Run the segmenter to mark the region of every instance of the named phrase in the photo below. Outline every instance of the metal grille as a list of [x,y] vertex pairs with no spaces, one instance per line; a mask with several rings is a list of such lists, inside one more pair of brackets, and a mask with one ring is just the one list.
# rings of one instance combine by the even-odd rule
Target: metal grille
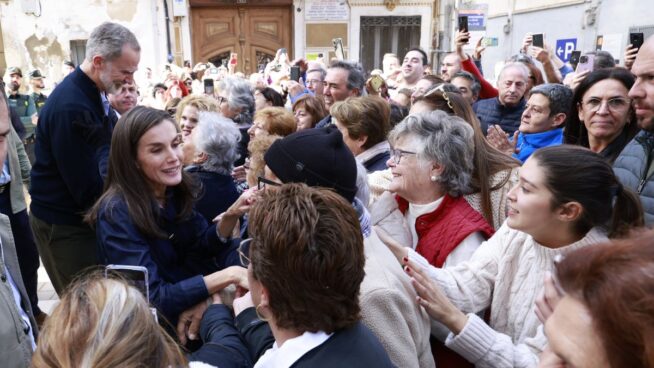
[[364,68],[368,73],[372,70],[377,68],[381,69],[382,63],[383,55],[387,53],[394,53],[402,60],[404,55],[410,47],[418,46],[420,42],[421,16],[401,16],[367,17],[360,18],[361,26],[361,32],[360,51],[361,61]]

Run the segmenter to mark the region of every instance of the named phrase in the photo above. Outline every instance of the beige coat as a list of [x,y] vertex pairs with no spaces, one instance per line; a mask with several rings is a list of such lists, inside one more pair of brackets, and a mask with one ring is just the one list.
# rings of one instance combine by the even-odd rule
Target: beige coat
[[370,236],[364,240],[364,250],[366,258],[365,273],[360,292],[360,303],[362,311],[362,321],[378,338],[386,350],[393,363],[399,367],[436,367],[429,342],[430,326],[429,315],[415,302],[416,294],[408,276],[404,272],[396,258],[379,238],[373,229]]

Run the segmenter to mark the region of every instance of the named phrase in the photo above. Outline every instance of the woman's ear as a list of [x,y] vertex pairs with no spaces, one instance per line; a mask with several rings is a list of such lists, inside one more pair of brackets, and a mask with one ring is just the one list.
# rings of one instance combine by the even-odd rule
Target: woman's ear
[[440,164],[434,163],[432,164],[431,175],[433,175],[440,176],[443,172],[444,169],[442,165]]
[[568,202],[560,206],[557,211],[557,215],[559,219],[564,222],[573,222],[578,220],[581,216],[583,212],[583,207],[579,202],[571,201],[573,202]]

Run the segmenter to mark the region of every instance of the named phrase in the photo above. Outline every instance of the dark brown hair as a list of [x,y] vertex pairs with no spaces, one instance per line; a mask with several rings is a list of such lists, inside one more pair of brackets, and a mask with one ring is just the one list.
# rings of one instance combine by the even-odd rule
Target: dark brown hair
[[556,275],[563,290],[568,294],[582,303],[590,313],[593,325],[601,340],[610,366],[614,368],[631,367],[654,367],[654,232],[649,231],[636,237],[582,248],[569,253],[556,267]]
[[249,231],[253,239],[250,246],[250,256],[253,275],[269,292],[270,308],[277,324],[281,328],[315,332],[322,331],[329,333],[352,326],[360,319],[359,292],[364,273],[363,239],[357,215],[353,207],[339,194],[330,190],[309,187],[304,184],[291,183],[283,185],[277,190],[266,190],[250,211]]
[[341,102],[337,102],[331,107],[330,112],[348,131],[348,135],[354,139],[358,139],[362,136],[368,136],[363,146],[364,149],[368,149],[377,144],[385,140],[390,130],[390,105],[384,100],[375,96],[366,96],[360,97],[349,98]]
[[[96,222],[100,211],[108,211],[108,218],[111,218],[111,211],[116,199],[121,199],[125,202],[130,218],[141,233],[148,237],[162,238],[169,236],[158,226],[158,206],[156,197],[138,165],[137,160],[138,145],[142,136],[153,127],[163,123],[171,123],[179,133],[181,129],[166,112],[156,109],[140,106],[136,106],[121,117],[113,131],[109,156],[108,173],[104,186],[104,192],[85,216],[85,221],[93,226]],[[177,220],[187,219],[191,215],[198,191],[198,184],[183,170],[181,184],[175,186],[173,199],[178,209]]]
[[328,115],[328,111],[325,106],[323,98],[314,97],[316,96],[305,95],[297,100],[293,105],[293,113],[300,107],[304,107],[307,112],[311,115],[312,119],[312,128],[325,117]]
[[495,186],[490,185],[491,176],[501,171],[514,168],[520,165],[518,161],[496,149],[487,142],[481,128],[480,123],[470,104],[458,93],[453,93],[433,90],[416,98],[413,105],[421,102],[425,103],[435,110],[440,110],[452,115],[458,116],[472,126],[474,133],[473,137],[475,150],[474,155],[474,165],[471,183],[472,191],[480,193],[482,203],[482,214],[489,224],[493,224],[493,211],[491,201],[491,192],[503,187],[510,178],[510,174]]
[[634,227],[639,227],[644,225],[643,210],[637,195],[628,188],[624,187],[615,175],[610,164],[599,155],[585,148],[569,145],[562,145],[542,148],[536,151],[531,156],[544,171],[545,185],[552,194],[552,208],[556,208],[568,202],[579,202],[583,209],[580,217],[575,224],[576,230],[578,235],[586,234],[591,228],[598,226],[607,228],[609,237],[619,237],[624,236]]

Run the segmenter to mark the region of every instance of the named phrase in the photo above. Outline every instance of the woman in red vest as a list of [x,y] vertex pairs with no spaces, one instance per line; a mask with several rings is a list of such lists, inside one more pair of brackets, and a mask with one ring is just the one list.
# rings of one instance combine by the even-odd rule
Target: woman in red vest
[[463,120],[440,111],[411,115],[394,128],[389,135],[389,141],[392,147],[391,156],[387,163],[393,177],[388,189],[395,194],[399,209],[411,235],[413,248],[433,265],[437,267],[449,266],[467,260],[482,242],[490,237],[494,231],[481,214],[473,209],[462,196],[471,191],[474,148],[472,127]]

